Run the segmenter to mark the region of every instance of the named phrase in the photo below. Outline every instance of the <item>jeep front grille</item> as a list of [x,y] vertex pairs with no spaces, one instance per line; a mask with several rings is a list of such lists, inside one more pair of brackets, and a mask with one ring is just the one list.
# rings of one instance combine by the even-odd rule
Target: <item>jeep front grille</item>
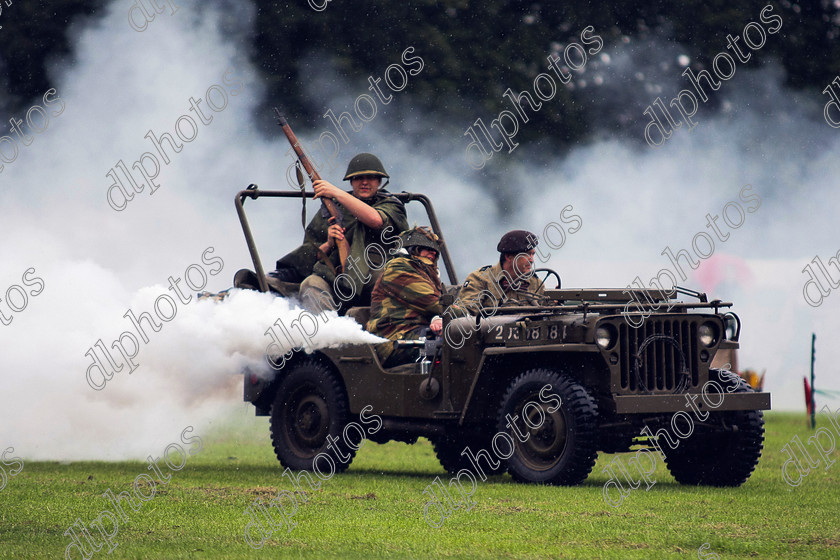
[[633,328],[622,320],[619,325],[619,347],[620,391],[643,394],[657,392],[680,393],[699,385],[698,340],[697,336],[698,322],[687,318],[676,318],[672,319],[649,317],[640,328]]

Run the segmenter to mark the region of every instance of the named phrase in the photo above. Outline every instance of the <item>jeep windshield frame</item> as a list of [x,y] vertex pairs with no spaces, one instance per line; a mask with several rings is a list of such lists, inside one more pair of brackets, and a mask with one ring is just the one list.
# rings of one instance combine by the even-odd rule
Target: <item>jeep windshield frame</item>
[[[256,200],[260,198],[313,198],[315,192],[286,190],[262,190],[252,184],[247,188],[238,192],[235,197],[235,204],[237,213],[255,270],[261,292],[268,292],[269,290],[264,271],[256,246],[255,240],[245,213],[244,204],[245,200],[250,199]],[[451,284],[458,285],[457,277],[451,257],[432,204],[428,197],[422,194],[403,191],[399,193],[387,193],[405,204],[414,201],[420,202],[424,207],[432,229],[440,237],[441,251],[441,256]]]
[[[661,305],[667,306],[667,311],[676,310],[686,311],[690,309],[712,309],[717,315],[720,308],[731,308],[733,303],[716,299],[709,302],[705,293],[697,292],[691,289],[675,286],[672,292],[650,289],[566,289],[544,290],[545,297],[555,301],[557,305],[529,306],[508,306],[488,308],[483,309],[488,315],[523,315],[523,317],[534,317],[555,313],[582,313],[586,315],[590,313],[613,312],[626,308],[632,303],[650,308],[656,312]],[[671,296],[679,293],[697,298],[699,302],[671,302]]]

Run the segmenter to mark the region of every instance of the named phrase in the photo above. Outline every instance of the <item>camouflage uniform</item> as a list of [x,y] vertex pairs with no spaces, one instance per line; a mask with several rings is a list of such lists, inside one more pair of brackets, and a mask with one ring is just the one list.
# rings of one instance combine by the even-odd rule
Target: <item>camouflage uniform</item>
[[[345,237],[350,245],[347,273],[353,281],[353,286],[341,279],[341,292],[347,294],[355,291],[356,296],[343,307],[348,307],[359,300],[366,301],[370,288],[375,280],[375,274],[372,274],[371,265],[376,269],[382,269],[382,255],[389,256],[389,250],[395,247],[398,234],[409,228],[403,203],[390,195],[387,191],[379,189],[373,198],[363,201],[376,209],[383,221],[382,229],[374,229],[362,223],[339,203],[335,204],[344,216]],[[319,258],[318,247],[328,239],[329,213],[319,211],[313,218],[305,230],[304,244],[277,261],[277,269],[290,268],[295,270],[302,279],[312,273],[323,279],[332,288],[340,262],[339,250],[335,250],[326,258]],[[382,250],[370,249],[365,259],[365,252],[370,245],[378,245]],[[389,227],[393,228],[383,235],[383,230]],[[389,243],[383,242],[383,237],[393,241]]]
[[[388,340],[417,339],[428,328],[433,317],[442,313],[443,309],[439,301],[443,288],[439,278],[437,266],[429,259],[415,256],[398,256],[387,263],[383,274],[376,283],[373,290],[371,304],[371,317],[366,326],[367,330]],[[386,367],[410,360],[416,349],[396,350],[393,343],[384,343],[377,346],[377,353],[381,361]]]
[[508,273],[503,270],[500,263],[492,265],[485,266],[469,274],[460,291],[457,299],[453,307],[453,311],[461,310],[471,314],[485,316],[490,314],[482,310],[500,306],[513,305],[537,305],[544,288],[535,276],[515,282],[511,282]]

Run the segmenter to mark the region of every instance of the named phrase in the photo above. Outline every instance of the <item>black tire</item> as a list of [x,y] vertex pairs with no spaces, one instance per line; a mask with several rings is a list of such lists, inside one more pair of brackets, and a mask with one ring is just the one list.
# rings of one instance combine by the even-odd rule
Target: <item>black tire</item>
[[[342,442],[342,432],[347,422],[349,406],[346,394],[339,380],[325,365],[313,360],[306,360],[290,366],[281,379],[272,405],[270,419],[271,437],[276,456],[282,465],[293,470],[313,470],[313,461],[318,454],[325,453],[333,460],[336,472],[342,472],[348,468],[356,452]],[[339,447],[339,451],[329,450],[327,436],[340,440],[331,447]],[[317,466],[324,470],[326,464],[322,458]]]
[[[597,406],[591,394],[581,385],[566,376],[551,370],[539,368],[527,371],[517,377],[509,386],[504,395],[497,417],[497,430],[511,436],[515,442],[513,453],[507,461],[508,470],[516,481],[565,485],[576,485],[586,479],[595,464],[598,444],[597,425],[598,417]],[[535,429],[525,425],[522,412],[529,402],[534,402],[537,407],[528,407],[529,418]],[[508,425],[507,415],[517,419],[513,424],[526,439],[523,443]],[[551,405],[550,394],[560,396],[561,406]],[[544,393],[545,401],[540,397],[541,388],[549,384],[552,388]],[[544,420],[541,424],[536,420],[538,408],[542,411]],[[504,447],[503,453],[510,449]]]
[[[464,468],[474,472],[475,468],[469,458],[461,454],[467,446],[474,454],[483,449],[487,450],[493,460],[497,459],[491,451],[491,438],[472,435],[459,436],[456,431],[456,435],[449,435],[436,437],[431,440],[437,457],[444,469],[451,474],[455,474]],[[487,465],[487,461],[482,461],[479,466],[488,475],[494,475],[503,474],[507,469],[504,461],[500,461],[499,467],[494,469]]]
[[[711,412],[705,423],[721,428],[713,430],[696,431],[672,450],[666,445],[663,450],[666,454],[665,462],[670,472],[679,483],[685,485],[704,485],[722,487],[734,487],[742,485],[751,476],[761,455],[764,438],[764,422],[762,410],[742,411]],[[724,378],[730,375],[737,377],[734,373],[711,369],[709,378],[728,388],[726,392],[741,393],[755,391],[744,381],[738,378],[735,390],[729,390],[733,382]]]

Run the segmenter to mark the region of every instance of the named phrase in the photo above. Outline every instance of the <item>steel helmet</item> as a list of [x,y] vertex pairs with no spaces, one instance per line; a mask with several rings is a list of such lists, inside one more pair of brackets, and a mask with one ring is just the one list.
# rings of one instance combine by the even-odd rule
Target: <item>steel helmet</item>
[[422,247],[434,250],[441,254],[440,238],[427,227],[416,227],[402,233],[400,237],[402,241],[403,247],[407,248],[414,247]]
[[385,170],[383,165],[377,156],[369,153],[360,153],[353,157],[350,161],[348,165],[344,180],[348,180],[357,175],[377,175],[382,177],[389,178],[389,176]]

